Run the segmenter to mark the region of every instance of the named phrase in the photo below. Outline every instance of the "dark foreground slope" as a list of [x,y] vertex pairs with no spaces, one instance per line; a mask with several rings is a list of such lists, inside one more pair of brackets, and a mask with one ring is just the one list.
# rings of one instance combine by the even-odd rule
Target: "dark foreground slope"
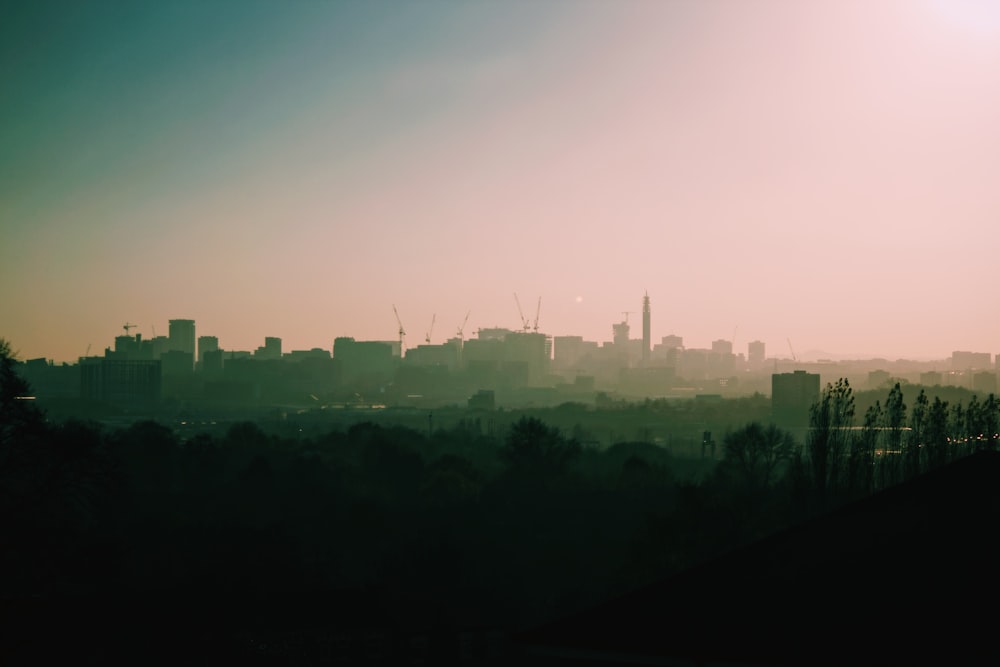
[[623,664],[888,665],[1000,664],[1000,640],[996,631],[1000,590],[1000,453],[981,452],[723,557],[586,611],[521,634],[518,639],[539,664]]

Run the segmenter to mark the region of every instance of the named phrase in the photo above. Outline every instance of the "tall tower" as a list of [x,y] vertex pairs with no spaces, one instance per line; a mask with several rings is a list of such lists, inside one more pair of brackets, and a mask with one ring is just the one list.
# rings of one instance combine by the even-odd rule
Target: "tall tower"
[[643,322],[642,359],[643,365],[648,364],[650,356],[651,346],[650,321],[651,316],[650,301],[647,291],[643,298]]

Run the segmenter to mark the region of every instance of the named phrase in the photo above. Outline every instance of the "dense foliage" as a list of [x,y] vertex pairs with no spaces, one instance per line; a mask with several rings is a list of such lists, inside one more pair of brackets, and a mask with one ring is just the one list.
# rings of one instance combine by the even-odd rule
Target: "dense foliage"
[[24,397],[28,389],[10,368],[10,350],[4,343],[0,356],[0,558],[6,595],[31,596],[73,592],[183,590],[210,592],[369,589],[402,619],[516,628],[563,614],[681,569],[839,504],[875,491],[978,448],[996,448],[999,409],[995,398],[952,405],[920,393],[908,410],[898,384],[855,425],[854,394],[845,381],[827,387],[812,412],[812,427],[803,443],[773,425],[753,420],[724,434],[720,460],[672,457],[663,447],[639,440],[601,446],[586,444],[536,417],[526,416],[501,429],[485,430],[476,421],[430,432],[364,422],[309,437],[285,437],[248,422],[233,424],[223,436],[201,434],[184,440],[160,423],[145,420],[114,431],[78,419],[52,423]]

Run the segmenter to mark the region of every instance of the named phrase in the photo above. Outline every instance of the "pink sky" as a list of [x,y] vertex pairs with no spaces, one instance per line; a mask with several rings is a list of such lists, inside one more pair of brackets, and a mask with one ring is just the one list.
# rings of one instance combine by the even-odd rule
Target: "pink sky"
[[[418,23],[389,11],[356,17],[312,4],[308,19],[271,28],[266,18],[234,28],[231,41],[187,64],[148,57],[148,78],[106,82],[108,98],[86,79],[115,58],[141,57],[150,40],[115,30],[73,56],[95,64],[43,85],[24,64],[25,94],[39,106],[71,103],[64,115],[11,117],[0,140],[16,147],[1,166],[12,179],[1,188],[0,331],[24,357],[73,361],[89,347],[97,354],[131,321],[144,336],[166,333],[168,318],[195,318],[198,334],[216,335],[225,349],[254,350],[266,336],[281,336],[285,349],[331,348],[334,337],[395,339],[395,303],[413,346],[421,342],[434,316],[434,343],[452,335],[470,310],[466,337],[480,327],[519,327],[515,292],[530,320],[541,296],[540,330],[605,342],[626,310],[638,326],[643,292],[652,297],[652,338],[680,334],[688,347],[707,347],[717,338],[766,341],[769,356],[814,350],[900,358],[947,358],[953,349],[1000,353],[1000,314],[995,303],[995,255],[1000,240],[1000,4],[950,1],[628,1],[426,4]],[[358,38],[337,52],[327,32],[336,23]],[[251,26],[270,50],[238,49]]]

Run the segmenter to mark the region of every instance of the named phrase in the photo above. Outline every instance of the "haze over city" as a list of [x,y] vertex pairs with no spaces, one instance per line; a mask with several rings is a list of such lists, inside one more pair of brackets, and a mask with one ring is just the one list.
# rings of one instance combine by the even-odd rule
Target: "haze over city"
[[706,2],[546,0],[539,2],[334,2],[24,3],[0,20],[0,227],[0,324],[20,357],[75,361],[91,345],[98,352],[130,322],[146,337],[166,333],[168,319],[191,318],[231,349],[254,349],[266,335],[282,337],[286,349],[330,348],[335,336],[388,341],[397,338],[396,307],[412,344],[422,342],[433,318],[435,343],[454,335],[467,313],[466,338],[482,327],[520,328],[523,314],[546,333],[606,342],[626,311],[636,323],[644,292],[652,297],[652,339],[675,333],[696,348],[720,339],[765,341],[770,354],[819,350],[831,354],[943,360],[954,350],[997,352],[1000,316],[992,301],[997,275],[991,255],[1000,242],[1000,4],[968,1]]

